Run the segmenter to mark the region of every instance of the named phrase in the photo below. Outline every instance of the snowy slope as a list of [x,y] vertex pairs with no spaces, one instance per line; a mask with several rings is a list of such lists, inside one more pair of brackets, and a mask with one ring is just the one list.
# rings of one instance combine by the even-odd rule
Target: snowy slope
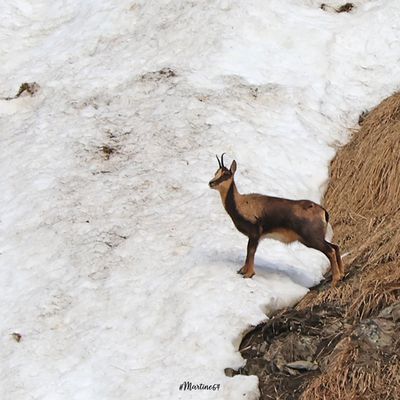
[[[1,342],[0,399],[47,399],[255,399],[258,394],[256,377],[226,378],[223,369],[244,363],[237,349],[244,330],[266,318],[265,313],[294,302],[322,277],[328,261],[318,253],[298,245],[285,246],[273,241],[262,242],[256,257],[256,277],[246,281],[235,273],[244,260],[246,242],[225,214],[217,194],[206,186],[218,166],[213,154],[225,152],[238,162],[237,182],[239,190],[320,201],[328,175],[328,165],[337,144],[346,140],[346,129],[355,125],[359,113],[400,87],[400,3],[395,0],[357,1],[353,13],[338,14],[321,10],[314,0],[140,1],[16,0],[1,3],[0,52],[0,97],[14,96],[22,82],[37,82],[41,88],[36,95],[0,101],[0,138],[2,145],[0,188],[0,272]],[[178,391],[183,381],[222,385],[217,392]],[[10,337],[13,331],[23,335],[19,344]],[[103,145],[115,151],[108,156],[103,150]]]

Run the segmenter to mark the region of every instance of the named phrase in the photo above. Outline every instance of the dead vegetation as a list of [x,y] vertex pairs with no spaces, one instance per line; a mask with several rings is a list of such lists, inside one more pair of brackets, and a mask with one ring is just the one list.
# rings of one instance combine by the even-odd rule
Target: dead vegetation
[[[315,399],[387,399],[394,400],[399,398],[400,379],[399,375],[400,371],[399,360],[397,355],[379,348],[375,343],[371,342],[371,335],[376,333],[367,331],[363,338],[362,325],[357,329],[360,331],[344,337],[335,347],[329,358],[328,364],[322,374],[311,381],[300,396],[300,400]],[[365,321],[366,328],[379,329],[383,322],[378,323],[374,321]],[[389,322],[390,333],[383,332],[382,335],[392,337],[394,333],[394,324]],[[390,341],[389,345],[396,346],[398,351],[398,343],[394,344]]]
[[321,9],[326,11],[326,10],[330,9],[337,13],[341,13],[345,12],[347,13],[353,10],[355,4],[348,2],[336,8],[332,6],[330,6],[324,3],[322,3],[320,7]]
[[105,160],[109,160],[111,156],[112,155],[118,150],[114,147],[106,144],[100,147],[100,151],[102,155]]
[[[388,305],[398,299],[400,280],[400,142],[400,92],[385,100],[375,109],[368,113],[363,122],[361,129],[355,132],[350,143],[339,150],[331,166],[331,180],[325,198],[326,206],[330,211],[334,228],[342,253],[348,253],[344,260],[349,276],[340,290],[326,290],[313,292],[300,303],[299,307],[311,306],[325,301],[333,302],[346,306],[346,315],[351,316],[357,314],[361,316],[368,315],[374,310],[369,308],[374,304]],[[362,303],[354,304],[355,299],[370,299],[367,304]]]
[[173,78],[177,76],[177,74],[173,69],[166,67],[162,69],[158,71],[156,71],[148,72],[142,75],[141,75],[140,79],[143,80],[151,80],[158,81],[162,79],[166,79]]
[[15,96],[3,98],[5,100],[11,100],[19,98],[21,95],[26,94],[30,96],[32,96],[36,94],[40,88],[40,87],[36,82],[32,82],[28,83],[29,82],[25,82],[21,84],[17,93]]
[[11,335],[11,336],[15,341],[19,343],[21,341],[22,337],[22,335],[16,332],[13,332]]
[[[338,152],[331,166],[331,179],[325,198],[326,207],[330,212],[336,239],[345,257],[346,277],[336,288],[331,288],[327,282],[312,290],[292,309],[282,311],[247,335],[241,345],[243,355],[247,360],[247,364],[239,373],[259,375],[261,399],[294,399],[393,400],[400,399],[400,341],[398,334],[400,323],[400,92],[385,100],[373,110],[363,114],[361,128],[353,133],[352,140]],[[289,366],[298,361],[303,370],[294,370]]]

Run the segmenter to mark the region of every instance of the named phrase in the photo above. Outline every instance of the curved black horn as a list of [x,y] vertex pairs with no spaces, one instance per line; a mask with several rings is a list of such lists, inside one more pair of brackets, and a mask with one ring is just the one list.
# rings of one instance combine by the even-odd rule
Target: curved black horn
[[222,153],[221,157],[221,161],[222,167],[226,167],[224,165],[223,158],[226,153]]
[[216,156],[217,160],[220,168],[222,168],[221,162],[217,155]]

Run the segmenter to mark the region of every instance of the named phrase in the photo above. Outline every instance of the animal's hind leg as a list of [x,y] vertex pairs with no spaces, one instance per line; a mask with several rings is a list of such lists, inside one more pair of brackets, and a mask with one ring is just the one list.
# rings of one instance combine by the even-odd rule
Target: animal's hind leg
[[341,257],[339,248],[336,244],[330,243],[333,248],[334,248],[336,256],[336,258],[340,273],[341,277],[342,278],[343,278],[345,274],[344,267]]
[[342,277],[341,271],[338,263],[337,258],[336,251],[332,244],[324,240],[324,242],[322,252],[327,256],[329,260],[331,265],[332,277],[332,287],[335,287],[338,282]]
[[332,274],[332,287],[335,287],[338,282],[342,277],[339,265],[338,263],[336,250],[332,244],[324,240],[319,241],[308,242],[302,241],[308,247],[310,247],[320,251],[326,255],[330,262]]

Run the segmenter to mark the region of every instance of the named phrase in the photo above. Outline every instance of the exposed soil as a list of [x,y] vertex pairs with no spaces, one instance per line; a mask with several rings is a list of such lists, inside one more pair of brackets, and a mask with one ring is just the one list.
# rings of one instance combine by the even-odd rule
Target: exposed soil
[[280,311],[265,323],[258,326],[244,337],[240,349],[247,363],[242,369],[231,374],[258,375],[261,399],[298,399],[393,400],[400,399],[400,293],[400,96],[398,92],[364,115],[360,129],[354,133],[351,141],[338,152],[331,166],[331,180],[325,198],[325,205],[330,212],[337,242],[343,254],[348,253],[344,260],[347,273],[344,280],[334,289],[327,281],[312,289],[295,307]]
[[116,148],[113,147],[109,145],[102,145],[100,148],[101,154],[102,152],[103,157],[105,160],[109,160],[112,154],[113,154],[116,152]]
[[26,94],[30,96],[34,96],[38,91],[40,87],[36,82],[32,82],[28,83],[29,82],[25,82],[21,84],[19,89],[16,95],[15,96],[3,98],[5,100],[11,100],[19,98],[21,95],[25,95]]
[[324,3],[322,3],[320,7],[321,9],[326,11],[328,10],[332,10],[336,12],[337,13],[341,13],[345,12],[347,13],[352,11],[354,7],[355,7],[353,3],[349,3],[349,2],[335,8],[336,7],[330,6]]
[[164,79],[173,78],[177,76],[177,73],[172,69],[167,67],[158,71],[150,72],[147,73],[141,76],[141,80],[153,80],[158,81],[162,79]]

